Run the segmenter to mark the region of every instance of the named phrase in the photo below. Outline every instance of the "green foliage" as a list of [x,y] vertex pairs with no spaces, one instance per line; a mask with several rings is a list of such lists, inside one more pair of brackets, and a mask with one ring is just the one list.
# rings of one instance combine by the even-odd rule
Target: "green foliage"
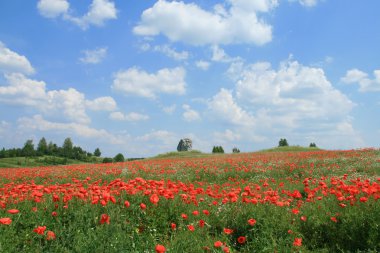
[[72,157],[73,149],[73,144],[71,138],[66,138],[64,141],[64,142],[62,146],[62,156],[65,157]]
[[96,148],[94,152],[94,156],[99,157],[101,156],[101,152],[99,148]]
[[113,159],[111,158],[105,157],[104,159],[103,157],[102,163],[112,163],[113,161]]
[[34,147],[33,140],[27,140],[22,149],[22,152],[23,156],[28,157],[34,156],[35,155],[35,151]]
[[233,153],[240,153],[240,149],[239,149],[236,147],[235,146],[232,150]]
[[279,144],[278,146],[281,147],[289,146],[289,145],[286,139],[284,138],[285,139],[280,139]]
[[113,159],[114,162],[124,162],[125,160],[124,156],[122,155],[124,154],[118,153]]
[[224,153],[224,150],[222,146],[214,146],[212,150],[212,153]]
[[313,148],[317,147],[315,143],[310,143],[309,147]]
[[48,153],[48,145],[46,139],[43,137],[42,137],[39,142],[37,148],[37,155],[40,156],[47,155]]

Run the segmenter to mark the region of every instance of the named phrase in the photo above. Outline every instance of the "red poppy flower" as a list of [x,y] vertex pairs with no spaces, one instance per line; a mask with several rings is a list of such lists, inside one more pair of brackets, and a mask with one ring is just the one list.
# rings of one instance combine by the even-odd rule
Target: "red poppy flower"
[[39,226],[32,231],[38,234],[43,235],[46,229],[46,226]]
[[205,221],[203,220],[199,220],[199,225],[201,228],[204,227],[205,223]]
[[146,205],[143,203],[141,203],[140,206],[141,209],[144,210],[146,209]]
[[131,207],[130,206],[130,202],[126,200],[124,203],[124,206],[127,208]]
[[56,236],[54,232],[49,230],[50,231],[47,231],[46,239],[48,240],[52,240],[56,239]]
[[298,246],[296,247],[302,246],[302,238],[295,238],[293,244],[293,246]]
[[228,247],[223,247],[223,252],[226,253],[230,253],[230,251]]
[[204,213],[202,214],[209,215],[209,211],[207,210],[203,210],[202,212]]
[[0,218],[0,224],[5,225],[9,225],[13,222],[12,221],[11,219],[6,217],[7,218]]
[[150,202],[153,204],[157,204],[159,202],[159,198],[157,194],[152,194],[150,197]]
[[292,213],[297,215],[300,211],[297,209],[292,209]]
[[188,226],[188,230],[193,231],[195,230],[195,227],[192,225],[188,225],[187,228]]
[[53,211],[52,214],[53,218],[54,217],[58,216],[57,212]]
[[159,245],[156,245],[155,249],[156,253],[163,253],[167,250],[166,249],[163,245],[157,244]]
[[250,226],[254,226],[256,224],[256,220],[252,218],[248,220],[248,223]]
[[181,216],[183,219],[187,219],[189,217],[185,214],[181,214]]
[[104,224],[105,223],[110,224],[110,217],[106,214],[102,214],[101,217],[100,224]]
[[224,228],[223,231],[224,233],[228,235],[233,233],[233,230],[228,228]]
[[241,236],[237,238],[238,243],[240,244],[244,244],[246,241],[246,237],[245,236]]
[[330,217],[331,221],[335,222],[336,224],[338,221],[336,217],[331,217],[331,219]]
[[222,246],[224,244],[220,241],[217,241],[214,243],[214,247],[218,248]]
[[171,229],[174,230],[176,229],[177,225],[175,223],[171,223]]
[[307,218],[306,216],[301,216],[300,219],[305,222],[306,222]]
[[7,212],[11,214],[15,214],[19,213],[19,210],[15,209],[11,209],[7,211]]
[[198,216],[199,215],[199,211],[196,210],[191,213],[195,216]]

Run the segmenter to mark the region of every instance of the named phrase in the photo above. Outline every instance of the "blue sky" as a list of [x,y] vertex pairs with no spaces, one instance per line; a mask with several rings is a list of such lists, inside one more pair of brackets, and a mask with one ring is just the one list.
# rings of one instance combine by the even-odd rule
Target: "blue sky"
[[376,0],[230,0],[168,1],[133,0],[125,1],[97,0],[43,0],[35,1],[13,0],[0,2],[0,148],[22,147],[27,139],[33,139],[36,145],[41,137],[61,145],[66,137],[71,137],[74,143],[90,151],[100,148],[104,156],[113,156],[120,151],[127,157],[144,157],[175,150],[180,139],[186,137],[192,138],[194,149],[210,152],[214,145],[222,145],[228,153],[235,146],[246,152],[276,146],[280,138],[286,138],[290,144],[308,146],[311,141],[325,149],[346,149],[378,146],[380,142],[380,15],[380,2]]

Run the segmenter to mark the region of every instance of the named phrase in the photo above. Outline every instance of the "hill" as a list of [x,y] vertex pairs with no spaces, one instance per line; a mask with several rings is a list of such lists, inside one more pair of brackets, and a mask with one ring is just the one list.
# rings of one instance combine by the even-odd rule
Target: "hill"
[[[46,166],[57,165],[80,164],[87,163],[82,161],[77,160],[54,156],[43,156],[41,157],[21,157],[1,158],[0,161],[0,168],[8,168],[29,167],[33,167]],[[90,163],[98,163],[102,161],[102,158],[91,157],[93,158],[87,162]]]

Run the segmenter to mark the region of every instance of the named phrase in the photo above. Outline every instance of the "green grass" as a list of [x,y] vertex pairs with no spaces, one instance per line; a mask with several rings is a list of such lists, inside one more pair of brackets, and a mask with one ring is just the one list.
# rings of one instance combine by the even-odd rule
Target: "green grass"
[[316,151],[323,150],[317,147],[311,147],[293,146],[286,146],[284,147],[276,147],[268,149],[266,149],[258,151],[259,152],[294,152],[311,151]]
[[[23,157],[1,158],[0,161],[0,168],[9,168],[32,167],[38,167],[43,166],[60,165],[77,164],[81,164],[85,163],[85,162],[73,159],[69,159],[60,157],[50,156],[44,156],[40,157],[27,157],[29,158]],[[92,163],[97,163],[101,162],[101,158],[95,158],[95,156],[91,162]]]
[[152,159],[161,158],[183,158],[190,157],[188,158],[197,157],[204,157],[212,155],[213,154],[203,153],[200,151],[196,150],[192,150],[190,151],[185,151],[179,152],[177,151],[169,152],[157,155],[157,156],[152,157]]

